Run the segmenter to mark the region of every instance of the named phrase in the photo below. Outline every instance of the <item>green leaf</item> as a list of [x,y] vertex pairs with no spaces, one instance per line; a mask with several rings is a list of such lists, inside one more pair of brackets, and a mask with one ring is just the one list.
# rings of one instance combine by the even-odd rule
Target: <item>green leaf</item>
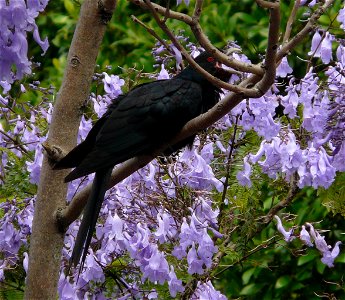
[[75,15],[76,11],[75,4],[74,5],[73,1],[69,0],[64,0],[64,4],[66,11],[67,9],[68,14],[72,16]]
[[299,266],[300,266],[309,262],[313,260],[318,256],[317,253],[313,252],[311,253],[309,253],[306,255],[299,257],[297,264]]
[[321,274],[323,274],[326,267],[325,263],[324,265],[320,260],[316,265],[316,267],[317,271]]
[[345,263],[345,253],[341,253],[336,259],[335,262],[338,263]]
[[256,269],[257,268],[252,268],[244,272],[242,276],[242,280],[244,285],[249,284],[247,283],[251,280],[250,279],[254,273]]
[[246,295],[246,296],[258,294],[256,293],[261,290],[264,285],[265,284],[251,284],[246,286],[241,290],[240,295]]
[[278,289],[282,288],[288,285],[291,281],[291,277],[287,275],[283,275],[285,276],[282,276],[276,281],[275,288]]

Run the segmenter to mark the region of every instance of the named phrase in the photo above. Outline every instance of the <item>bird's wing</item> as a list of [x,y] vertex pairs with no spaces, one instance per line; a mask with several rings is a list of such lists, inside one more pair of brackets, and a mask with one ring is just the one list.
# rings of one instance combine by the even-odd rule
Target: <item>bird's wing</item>
[[[65,156],[54,164],[53,169],[57,170],[60,169],[73,168],[79,165],[82,161],[87,155],[94,146],[96,142],[96,138],[97,136],[110,114],[110,110],[108,110],[93,126],[84,141],[82,142],[74,148]],[[121,95],[116,98],[116,102],[112,103],[112,109],[114,109],[118,104],[126,95]]]
[[161,144],[172,138],[182,127],[186,122],[200,114],[202,96],[201,94],[202,90],[199,84],[187,80],[179,79],[171,79],[173,80],[158,81],[138,87],[129,93],[114,107],[110,106],[106,117],[101,126],[95,139],[94,145],[76,168],[66,177],[66,181],[70,181],[80,177],[108,167],[113,166],[137,155],[149,153]]

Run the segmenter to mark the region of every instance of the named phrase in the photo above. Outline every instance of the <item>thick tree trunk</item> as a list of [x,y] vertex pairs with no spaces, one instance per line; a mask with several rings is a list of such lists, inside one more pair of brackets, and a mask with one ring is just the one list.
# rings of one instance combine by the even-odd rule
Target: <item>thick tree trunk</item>
[[[63,82],[57,97],[52,120],[49,130],[48,143],[69,151],[75,144],[81,116],[80,108],[88,98],[89,94],[91,81],[99,48],[106,28],[105,24],[115,8],[115,0],[105,0],[101,1],[85,0],[81,9],[79,22],[75,31],[69,53]],[[56,299],[64,235],[58,229],[56,219],[56,211],[65,205],[67,185],[62,181],[68,171],[52,171],[45,156],[42,168],[35,209],[29,255],[29,268],[25,292],[25,299]]]

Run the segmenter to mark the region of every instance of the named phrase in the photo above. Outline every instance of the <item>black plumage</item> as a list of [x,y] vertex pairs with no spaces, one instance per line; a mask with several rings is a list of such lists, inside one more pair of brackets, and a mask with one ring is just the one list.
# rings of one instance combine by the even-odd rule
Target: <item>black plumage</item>
[[[120,96],[109,106],[107,111],[95,124],[84,141],[72,150],[53,167],[56,169],[75,168],[64,180],[68,182],[91,173],[95,172],[95,177],[90,195],[83,213],[83,218],[72,254],[71,261],[75,266],[82,260],[83,265],[93,233],[113,167],[122,162],[138,155],[149,154],[160,146],[168,142],[176,135],[187,122],[214,106],[219,99],[220,90],[208,81],[199,73],[189,66],[170,80],[160,80],[138,86],[128,93]],[[194,60],[204,69],[215,76],[225,81],[229,80],[229,73],[220,68],[214,58],[205,51]],[[169,147],[164,154],[170,154],[193,142],[195,135]]]

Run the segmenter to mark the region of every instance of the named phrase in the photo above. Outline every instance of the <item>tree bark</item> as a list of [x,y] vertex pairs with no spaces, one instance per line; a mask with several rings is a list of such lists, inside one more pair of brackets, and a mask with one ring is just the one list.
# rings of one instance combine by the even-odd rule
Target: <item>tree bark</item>
[[[62,85],[58,93],[49,132],[48,139],[49,144],[58,145],[62,149],[69,150],[75,146],[81,115],[80,109],[88,98],[91,82],[100,45],[106,28],[106,24],[115,8],[116,0],[97,1],[91,0],[85,0],[81,8],[80,17],[73,38],[69,52]],[[54,171],[50,168],[46,156],[43,162],[35,208],[29,254],[29,267],[25,292],[25,299],[56,299],[64,236],[58,229],[55,214],[58,208],[65,206],[67,187],[63,180],[68,170]]]

